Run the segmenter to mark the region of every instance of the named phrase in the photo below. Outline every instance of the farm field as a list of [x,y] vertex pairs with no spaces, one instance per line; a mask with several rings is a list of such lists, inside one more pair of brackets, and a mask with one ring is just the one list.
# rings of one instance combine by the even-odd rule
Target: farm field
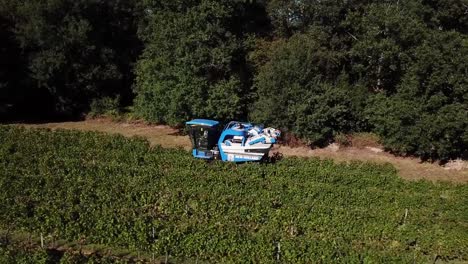
[[[0,186],[0,263],[377,263],[468,263],[468,0],[376,1],[244,1],[234,0],[172,1],[6,0],[0,6]],[[260,164],[234,164],[194,159],[218,154],[225,160],[253,158],[268,150],[269,157]],[[220,128],[234,120],[266,125],[263,131],[243,123],[220,136],[198,125]]]
[[[424,179],[435,182],[440,181],[444,181],[462,183],[468,183],[468,162],[464,162],[464,169],[458,170],[445,168],[435,163],[425,162],[421,162],[418,158],[406,157],[398,157],[386,152],[377,153],[365,148],[359,148],[353,147],[343,148],[337,151],[327,148],[312,149],[305,147],[296,147],[280,146],[274,146],[273,151],[281,153],[286,157],[316,157],[330,159],[339,162],[362,161],[382,164],[389,163],[395,167],[399,176],[408,180],[417,180]],[[36,128],[63,129],[67,129],[87,131],[96,131],[114,134],[120,134],[128,137],[137,136],[143,137],[149,141],[152,146],[157,145],[168,148],[182,148],[189,150],[191,146],[188,136],[183,136],[179,134],[177,129],[174,129],[167,126],[157,125],[149,125],[142,123],[114,122],[108,119],[102,118],[100,119],[92,119],[75,122],[61,122],[30,124],[17,124],[17,125]]]
[[[243,263],[334,263],[431,262],[468,261],[468,185],[423,181],[407,181],[400,178],[394,166],[359,162],[340,164],[315,158],[288,157],[275,163],[259,164],[235,164],[194,160],[185,149],[166,149],[151,145],[146,139],[93,132],[23,128],[15,126],[0,126],[0,202],[0,229],[4,232],[24,232],[36,237],[42,234],[47,247],[52,247],[55,241],[110,248],[126,249],[159,259],[170,258],[172,262]],[[40,249],[36,259],[26,259],[21,252],[29,249],[9,246],[2,235],[0,263],[18,260],[37,262],[85,263],[89,258],[77,259],[68,254],[64,256],[50,255]],[[89,251],[91,257],[98,252]]]

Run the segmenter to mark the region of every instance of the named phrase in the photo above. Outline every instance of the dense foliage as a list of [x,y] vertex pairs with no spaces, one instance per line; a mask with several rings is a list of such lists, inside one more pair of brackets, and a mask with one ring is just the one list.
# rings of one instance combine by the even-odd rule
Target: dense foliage
[[[347,1],[343,3],[328,1],[285,4],[281,1],[272,1],[270,9],[289,10],[272,17],[275,24],[283,25],[276,34],[287,36],[279,41],[260,42],[252,57],[259,65],[254,84],[259,96],[250,118],[287,129],[313,144],[332,139],[338,132],[359,131],[373,131],[380,135],[385,146],[398,154],[415,154],[427,159],[445,159],[467,156],[468,142],[468,40],[465,29],[467,18],[462,18],[458,12],[436,1],[372,2],[365,4],[360,1]],[[448,11],[454,16],[450,23],[446,16]],[[454,5],[461,5],[461,1],[452,1]]]
[[15,247],[0,245],[0,263],[8,264],[12,263],[25,264],[50,264],[54,263],[67,264],[92,264],[97,263],[101,264],[112,263],[129,263],[130,261],[103,256],[104,257],[97,256],[93,256],[87,257],[83,255],[78,253],[74,253],[64,252],[65,253],[51,251],[46,249],[39,249],[19,250]]
[[141,45],[136,34],[138,10],[134,1],[104,0],[100,1],[90,0],[71,1],[64,0],[22,1],[0,0],[0,24],[2,20],[8,26],[1,29],[6,41],[2,43],[2,51],[7,60],[1,70],[6,72],[0,96],[0,103],[10,105],[13,113],[22,111],[30,115],[38,111],[47,114],[59,113],[73,115],[89,110],[91,102],[108,97],[114,98],[119,96],[124,100],[131,100],[131,85],[133,81],[132,64],[138,55]]
[[33,130],[1,126],[0,131],[2,142],[0,149],[0,227],[4,230],[17,230],[72,241],[136,249],[162,256],[169,255],[180,259],[219,262],[303,263],[316,262],[425,262],[437,260],[468,260],[468,185],[433,184],[428,182],[405,182],[397,177],[393,167],[360,163],[341,164],[315,159],[285,159],[273,164],[236,164],[195,160],[185,150],[151,148],[146,141],[136,138],[131,139],[88,132]]
[[164,122],[174,125],[183,123],[188,119],[195,116],[205,116],[221,119],[231,119],[246,116],[249,96],[251,97],[249,73],[247,72],[245,59],[246,49],[243,44],[250,29],[247,24],[255,22],[256,12],[263,11],[255,4],[245,1],[230,0],[226,1],[206,0],[202,1],[186,1],[184,5],[177,1],[150,2],[144,7],[147,14],[145,27],[139,33],[145,44],[145,50],[138,63],[136,85],[136,111],[148,120],[158,122]]
[[250,115],[251,119],[280,127],[287,130],[304,139],[308,140],[310,144],[324,142],[330,139],[338,132],[347,132],[360,129],[359,116],[353,107],[359,107],[359,99],[365,99],[356,87],[349,87],[345,76],[340,74],[340,68],[339,63],[342,57],[339,53],[333,53],[325,48],[330,40],[327,36],[317,31],[313,31],[306,34],[295,35],[287,41],[276,43],[268,62],[262,67],[255,80],[258,96]]
[[109,1],[83,0],[28,0],[24,1],[0,0],[0,66],[0,114],[37,113],[100,113],[130,105],[136,115],[149,121],[178,125],[193,117],[221,119],[249,119],[288,131],[313,146],[331,142],[337,134],[360,131],[377,133],[388,150],[404,155],[417,155],[425,159],[449,159],[468,156],[468,21],[466,0],[362,1],[358,0],[336,1],[232,0],[160,0]]

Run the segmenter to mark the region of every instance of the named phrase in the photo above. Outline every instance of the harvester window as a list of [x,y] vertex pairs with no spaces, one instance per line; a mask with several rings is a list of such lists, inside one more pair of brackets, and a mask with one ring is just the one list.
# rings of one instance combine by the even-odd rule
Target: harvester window
[[223,141],[226,145],[230,146],[230,144],[242,144],[244,140],[244,137],[240,136],[235,136],[229,135],[225,137]]
[[216,145],[217,139],[217,133],[216,129],[208,127],[194,125],[189,127],[189,134],[192,142],[193,148],[194,149],[196,149],[204,151],[212,149]]

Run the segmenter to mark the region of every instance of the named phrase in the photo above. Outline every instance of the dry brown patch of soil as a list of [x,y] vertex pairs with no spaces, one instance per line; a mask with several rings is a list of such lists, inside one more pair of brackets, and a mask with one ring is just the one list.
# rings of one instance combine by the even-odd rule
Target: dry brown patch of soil
[[[354,147],[344,148],[329,147],[329,148],[312,149],[305,147],[297,147],[293,148],[286,146],[275,146],[272,152],[279,152],[284,156],[315,157],[332,159],[339,162],[347,162],[355,160],[367,161],[377,163],[390,163],[397,169],[400,176],[405,179],[412,180],[426,179],[432,181],[445,181],[461,183],[468,183],[468,169],[464,168],[459,170],[449,170],[434,163],[422,162],[416,158],[398,157],[388,153],[375,151],[374,148],[358,148]],[[108,133],[117,133],[126,136],[139,136],[147,138],[152,145],[160,145],[164,147],[180,147],[189,150],[191,145],[188,136],[183,136],[179,135],[178,130],[167,126],[157,125],[150,125],[139,122],[116,122],[106,119],[93,119],[84,121],[35,124],[20,124],[29,127],[38,127],[54,129],[60,128],[65,129],[73,129],[91,131],[98,131]]]
[[316,157],[332,159],[339,162],[348,162],[353,160],[357,160],[383,164],[386,163],[390,163],[397,169],[400,176],[405,179],[412,180],[417,180],[424,179],[436,182],[437,181],[445,181],[461,183],[468,183],[468,169],[452,170],[447,169],[435,163],[421,162],[419,158],[405,157],[398,157],[386,152],[376,152],[371,149],[364,149],[352,147],[335,150],[332,148],[328,148],[312,149],[304,147],[292,148],[285,146],[276,146],[273,150],[281,153],[285,156]]

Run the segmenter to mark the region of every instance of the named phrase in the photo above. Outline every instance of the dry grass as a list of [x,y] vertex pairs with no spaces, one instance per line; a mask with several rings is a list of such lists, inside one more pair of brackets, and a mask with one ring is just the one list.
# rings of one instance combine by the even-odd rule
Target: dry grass
[[355,160],[367,161],[377,163],[391,163],[398,171],[399,175],[403,178],[410,180],[417,180],[424,179],[436,182],[437,181],[445,181],[463,183],[468,183],[468,169],[456,170],[449,170],[435,163],[423,162],[416,158],[406,157],[398,157],[386,152],[377,153],[371,149],[365,148],[359,148],[353,147],[336,150],[331,148],[311,149],[303,147],[293,148],[282,146],[274,147],[274,151],[280,152],[285,156],[316,157],[332,159],[339,162],[347,162]]
[[379,137],[376,135],[372,133],[355,133],[349,136],[350,144],[353,147],[362,149],[368,147],[377,148],[381,148],[382,146],[379,142]]
[[[449,170],[436,164],[427,162],[421,163],[419,159],[398,157],[385,152],[378,152],[379,146],[375,137],[371,134],[358,134],[351,137],[352,147],[346,148],[330,148],[312,149],[304,147],[298,147],[276,146],[272,152],[279,152],[286,156],[314,157],[329,158],[341,162],[348,162],[352,160],[359,160],[380,163],[391,163],[396,167],[401,177],[410,180],[426,179],[432,181],[447,181],[461,183],[468,183],[468,169],[464,168],[459,170]],[[150,125],[142,123],[113,122],[106,119],[95,119],[77,122],[46,123],[42,124],[22,124],[28,127],[43,127],[53,129],[59,128],[66,129],[74,129],[92,131],[98,131],[108,133],[118,133],[127,136],[141,136],[147,138],[152,145],[160,145],[164,147],[180,147],[189,150],[191,145],[188,136],[183,136],[179,135],[178,130],[166,126],[154,125]]]

